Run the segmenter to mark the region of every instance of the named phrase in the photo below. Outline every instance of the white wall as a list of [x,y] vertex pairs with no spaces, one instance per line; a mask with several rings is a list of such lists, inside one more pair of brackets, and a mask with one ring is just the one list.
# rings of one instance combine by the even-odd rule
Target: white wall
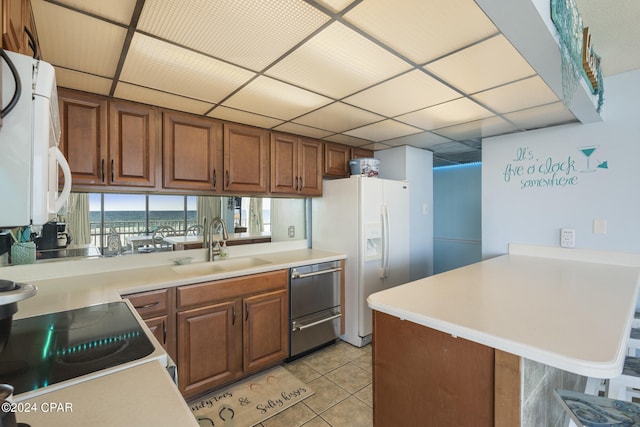
[[432,275],[433,271],[433,179],[432,171],[433,165],[433,152],[408,146],[402,146],[375,152],[375,157],[381,160],[380,173],[380,178],[398,180],[405,180],[409,181],[410,201],[410,279],[415,280]]
[[[638,187],[640,183],[640,90],[640,70],[605,79],[605,102],[602,112],[603,122],[568,125],[491,138],[483,140],[482,195],[482,245],[484,258],[506,253],[508,242],[559,246],[559,229],[566,227],[576,229],[576,247],[583,248],[629,252],[640,252],[640,200]],[[587,161],[578,148],[591,145],[598,146],[590,160],[592,172],[586,172]],[[593,228],[594,220],[606,220],[606,234],[595,234]],[[554,174],[544,165],[548,163],[559,170]],[[554,179],[553,185],[545,184],[545,180]],[[597,168],[606,162],[608,168]]]

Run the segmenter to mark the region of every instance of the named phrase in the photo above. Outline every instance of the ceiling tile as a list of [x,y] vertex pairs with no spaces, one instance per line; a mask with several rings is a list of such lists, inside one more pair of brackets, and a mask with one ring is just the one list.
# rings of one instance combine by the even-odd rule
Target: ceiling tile
[[[416,110],[460,97],[459,93],[419,70],[414,70],[407,73],[360,92],[343,100],[344,102],[358,106],[364,109],[386,115],[388,117],[393,117],[403,113]],[[402,93],[406,96],[397,96]]]
[[104,95],[108,95],[110,91],[112,83],[112,79],[109,79],[75,71],[56,67],[55,70],[55,74],[57,86],[89,92]]
[[274,130],[285,132],[308,137],[321,139],[332,134],[332,132],[327,131],[311,127],[301,125],[290,122],[287,122],[274,128]]
[[146,0],[138,25],[138,30],[152,34],[224,60],[258,71],[263,69],[285,53],[328,21],[329,17],[302,0],[200,0],[180,1]]
[[470,139],[480,138],[498,135],[518,131],[515,127],[502,118],[495,116],[467,123],[438,129],[434,131],[439,134],[454,140],[462,141]]
[[228,96],[231,92],[254,76],[254,73],[176,46],[141,34],[134,34],[121,75],[122,80],[130,83],[209,102],[216,103]]
[[285,120],[289,120],[329,103],[330,99],[264,76],[260,76],[225,101],[224,105],[234,108]]
[[223,106],[217,106],[213,111],[208,114],[208,116],[223,120],[245,124],[269,129],[282,123],[282,120],[269,117],[263,115],[255,114]]
[[385,141],[385,144],[392,146],[411,145],[420,148],[429,148],[435,145],[450,141],[450,139],[435,134],[430,132],[423,132],[415,134]]
[[372,143],[368,140],[347,135],[343,134],[337,134],[322,138],[326,141],[339,143],[356,147],[366,146],[370,146]]
[[338,13],[342,11],[354,1],[352,0],[315,0],[315,2],[325,7],[335,13]]
[[488,117],[493,115],[493,113],[474,102],[466,98],[460,98],[455,100],[417,111],[396,117],[395,119],[423,129],[434,129],[463,123]]
[[155,90],[126,83],[120,82],[117,86],[114,95],[115,97],[176,110],[197,114],[202,114],[211,108],[211,104],[197,100]]
[[535,72],[503,35],[498,35],[480,43],[459,51],[427,65],[424,68],[466,93],[473,93],[508,83],[517,80],[534,75]]
[[[130,24],[134,9],[136,4],[136,0],[120,0],[98,1],[76,0],[58,0],[58,3],[72,7],[87,13],[102,17],[128,26]],[[42,2],[42,0],[32,0],[32,4],[38,2]]]
[[340,102],[336,102],[293,120],[297,123],[318,128],[325,129],[334,132],[341,132],[360,127],[375,122],[383,120],[383,117]]
[[404,0],[366,0],[345,15],[346,20],[370,34],[417,64],[422,64],[494,34],[498,31],[495,27],[473,0],[424,1]]
[[421,132],[421,130],[416,128],[393,120],[389,119],[369,125],[346,132],[345,134],[373,141],[379,142]]
[[558,97],[555,94],[544,82],[539,76],[533,77],[475,94],[472,97],[499,114],[511,112],[527,108],[546,104],[558,101]]
[[45,2],[35,2],[33,6],[33,12],[39,37],[42,58],[47,61],[57,66],[105,77],[113,77],[115,73],[127,32],[125,28],[61,7]]
[[562,102],[557,102],[550,104],[519,111],[504,115],[504,117],[511,121],[522,130],[527,130],[554,125],[568,123],[578,121],[575,117],[566,107]]
[[389,53],[374,43],[340,23],[336,22],[315,36],[267,71],[268,75],[334,98],[341,98],[385,79],[391,77],[409,69],[410,65]]

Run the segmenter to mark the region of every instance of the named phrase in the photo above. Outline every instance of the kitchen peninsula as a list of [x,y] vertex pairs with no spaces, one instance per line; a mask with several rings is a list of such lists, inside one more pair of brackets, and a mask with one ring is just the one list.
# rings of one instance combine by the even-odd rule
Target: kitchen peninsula
[[579,389],[585,386],[585,377],[612,378],[621,372],[638,293],[640,259],[637,255],[579,250],[511,245],[508,254],[370,295],[368,302],[374,313],[373,361],[374,365],[374,425],[438,425],[511,426],[556,425],[562,417],[551,391],[556,387]]

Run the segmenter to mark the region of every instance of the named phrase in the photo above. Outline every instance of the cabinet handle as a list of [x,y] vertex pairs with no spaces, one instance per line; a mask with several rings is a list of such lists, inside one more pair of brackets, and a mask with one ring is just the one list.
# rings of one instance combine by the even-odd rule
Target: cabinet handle
[[136,310],[149,308],[157,305],[161,302],[159,301],[154,301],[154,302],[142,305],[143,306],[134,306],[134,307]]
[[298,191],[302,191],[303,185],[303,181],[302,177],[299,177],[299,184]]
[[230,178],[229,170],[227,170],[225,171],[226,177],[226,184],[225,182],[226,188],[229,188],[229,184]]
[[111,181],[113,184],[114,180],[114,161],[112,158],[111,163]]
[[297,192],[298,192],[298,179],[300,178],[296,177],[295,178],[295,182],[294,191]]
[[165,320],[163,320],[163,344],[166,345],[167,341],[167,326]]
[[104,182],[105,182],[105,161],[103,158],[101,161],[101,181]]
[[245,303],[245,321],[248,321],[249,315],[248,305],[246,301]]
[[235,306],[236,305],[232,306],[232,325],[235,325],[236,317],[236,311]]
[[216,171],[214,167],[213,172],[213,177],[212,175],[213,181],[213,187],[215,190],[217,181],[216,175]]

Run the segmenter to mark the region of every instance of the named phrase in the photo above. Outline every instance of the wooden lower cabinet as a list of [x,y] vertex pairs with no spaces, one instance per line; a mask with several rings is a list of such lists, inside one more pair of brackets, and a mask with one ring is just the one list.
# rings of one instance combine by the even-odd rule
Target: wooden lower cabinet
[[287,269],[270,272],[178,287],[176,296],[177,306],[178,386],[184,397],[191,397],[231,382],[249,374],[279,363],[288,357],[288,292]]
[[178,370],[179,388],[184,396],[191,396],[238,378],[242,372],[239,350],[241,343],[241,337],[242,325],[238,318],[241,311],[241,303],[238,299],[178,313],[177,317],[178,331]]

